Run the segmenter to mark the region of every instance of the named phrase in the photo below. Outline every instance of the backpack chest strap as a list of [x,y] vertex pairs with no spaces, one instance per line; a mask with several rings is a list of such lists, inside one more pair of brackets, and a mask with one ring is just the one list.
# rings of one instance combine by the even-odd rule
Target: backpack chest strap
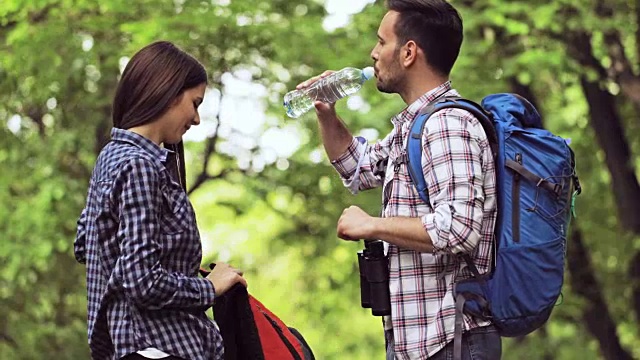
[[394,172],[398,172],[401,165],[407,163],[408,163],[408,156],[406,151],[402,151],[400,155],[394,159],[393,159],[392,163],[394,166]]

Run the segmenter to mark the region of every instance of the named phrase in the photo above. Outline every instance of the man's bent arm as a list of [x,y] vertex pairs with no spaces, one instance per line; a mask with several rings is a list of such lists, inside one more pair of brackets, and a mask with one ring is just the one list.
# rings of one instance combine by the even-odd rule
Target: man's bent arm
[[404,249],[410,249],[418,252],[433,253],[433,245],[430,237],[424,227],[420,218],[400,217],[381,218],[375,217],[372,220],[372,239],[381,239]]
[[335,111],[328,110],[322,112],[318,111],[318,122],[323,143],[330,161],[334,161],[344,154],[354,138],[340,118],[336,115]]

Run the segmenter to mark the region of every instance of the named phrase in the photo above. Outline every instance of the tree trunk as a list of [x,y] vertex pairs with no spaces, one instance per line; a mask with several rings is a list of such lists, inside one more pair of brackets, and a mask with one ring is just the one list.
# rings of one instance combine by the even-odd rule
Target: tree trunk
[[622,122],[618,114],[614,96],[600,87],[599,83],[589,81],[582,76],[581,83],[590,111],[589,119],[599,145],[605,152],[606,164],[611,175],[612,189],[619,219],[623,227],[640,235],[640,186],[637,179],[630,149],[624,133]]
[[529,85],[525,85],[519,82],[516,77],[511,77],[508,81],[512,90],[512,92],[521,96],[528,100],[540,113],[544,121],[544,115],[543,117],[538,103],[537,98]]
[[629,277],[631,281],[632,293],[632,304],[637,322],[640,323],[640,252],[636,252],[630,263],[629,268]]
[[98,123],[95,130],[95,140],[94,152],[97,156],[104,146],[109,142],[110,136],[111,122],[104,120]]
[[623,125],[618,113],[614,96],[600,87],[600,82],[608,79],[607,71],[595,56],[592,44],[591,34],[582,31],[567,31],[560,38],[564,41],[570,56],[586,69],[594,70],[599,79],[595,81],[588,80],[586,75],[581,76],[581,85],[590,110],[589,119],[599,144],[605,153],[606,163],[612,179],[612,189],[618,214],[622,227],[636,234],[640,234],[640,217],[636,216],[640,211],[640,188],[632,161],[630,149],[624,133]]
[[602,293],[602,289],[596,277],[592,263],[578,226],[575,222],[572,227],[570,243],[568,245],[568,267],[570,275],[569,280],[571,288],[574,293],[583,297],[586,301],[582,314],[582,318],[590,334],[595,337],[599,344],[601,354],[605,360],[632,360],[632,356],[621,345],[616,328],[616,324],[612,318]]

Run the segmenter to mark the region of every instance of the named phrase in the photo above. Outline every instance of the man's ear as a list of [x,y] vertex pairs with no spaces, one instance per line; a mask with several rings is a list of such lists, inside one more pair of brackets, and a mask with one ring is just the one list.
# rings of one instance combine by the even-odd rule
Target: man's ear
[[419,49],[414,40],[410,40],[403,46],[400,52],[401,61],[405,67],[409,67],[415,63],[417,59],[418,55]]

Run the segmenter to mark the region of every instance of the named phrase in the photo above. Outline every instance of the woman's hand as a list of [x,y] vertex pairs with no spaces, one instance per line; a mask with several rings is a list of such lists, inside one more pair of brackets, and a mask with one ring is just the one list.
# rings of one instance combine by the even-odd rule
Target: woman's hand
[[213,269],[206,278],[213,283],[215,290],[215,296],[221,296],[234,285],[237,283],[241,283],[243,286],[247,287],[247,282],[242,276],[243,274],[240,270],[236,269],[225,263],[217,262]]

